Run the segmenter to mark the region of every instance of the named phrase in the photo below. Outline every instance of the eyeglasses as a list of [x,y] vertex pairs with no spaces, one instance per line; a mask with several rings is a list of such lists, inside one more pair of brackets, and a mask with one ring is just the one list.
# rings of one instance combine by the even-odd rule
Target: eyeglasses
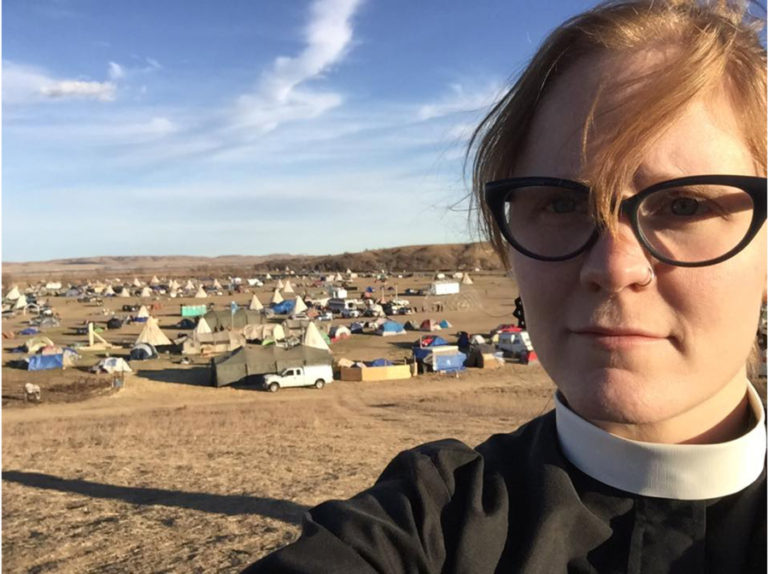
[[[620,202],[620,214],[627,218],[639,243],[658,260],[675,266],[692,267],[712,265],[734,256],[750,243],[766,219],[766,178],[728,175],[697,175],[657,183]],[[589,199],[590,189],[585,184],[570,180],[547,177],[523,177],[490,182],[485,185],[485,201],[501,233],[512,246],[524,255],[543,261],[560,261],[572,258],[587,250],[597,241],[602,228],[593,215]]]

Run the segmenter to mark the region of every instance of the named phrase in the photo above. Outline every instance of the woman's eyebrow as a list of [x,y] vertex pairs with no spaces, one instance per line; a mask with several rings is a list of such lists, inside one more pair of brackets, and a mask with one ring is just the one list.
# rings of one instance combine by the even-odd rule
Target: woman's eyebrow
[[633,182],[637,190],[641,190],[657,183],[666,181],[690,175],[709,175],[707,174],[702,174],[686,173],[681,170],[668,170],[660,169],[645,165],[641,165],[636,171],[633,178]]

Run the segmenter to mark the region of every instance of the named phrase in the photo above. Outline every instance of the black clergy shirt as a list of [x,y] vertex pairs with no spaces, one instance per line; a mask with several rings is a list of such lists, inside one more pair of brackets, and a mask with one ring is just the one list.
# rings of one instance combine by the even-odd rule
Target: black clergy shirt
[[[249,573],[515,573],[717,573],[766,573],[766,498],[764,465],[759,478],[735,494],[704,500],[677,500],[633,494],[601,483],[576,468],[561,454],[553,411],[529,422],[511,434],[494,435],[474,449],[456,440],[441,440],[400,453],[387,467],[374,486],[348,500],[325,502],[306,513],[301,538],[245,569]],[[728,472],[714,467],[711,472]]]

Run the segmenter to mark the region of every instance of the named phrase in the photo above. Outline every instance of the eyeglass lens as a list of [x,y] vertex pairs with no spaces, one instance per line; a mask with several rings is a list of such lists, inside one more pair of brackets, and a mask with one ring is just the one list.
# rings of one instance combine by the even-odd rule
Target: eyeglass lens
[[[689,186],[661,189],[647,195],[637,206],[638,227],[649,247],[659,255],[680,263],[697,263],[717,258],[727,253],[740,243],[750,228],[754,208],[751,196],[740,188],[717,184],[697,184]],[[508,231],[521,246],[538,256],[555,258],[565,256],[578,250],[589,240],[595,228],[587,191],[546,185],[537,185],[515,188],[509,192],[505,201],[505,215]]]

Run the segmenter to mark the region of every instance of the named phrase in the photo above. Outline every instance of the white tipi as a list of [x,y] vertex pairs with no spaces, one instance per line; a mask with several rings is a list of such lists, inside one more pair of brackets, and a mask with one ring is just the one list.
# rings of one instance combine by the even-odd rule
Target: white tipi
[[141,343],[148,343],[154,346],[171,345],[172,343],[160,328],[156,319],[152,317],[149,317],[144,327],[136,340],[136,344]]
[[293,314],[298,315],[303,313],[307,311],[308,307],[307,306],[301,297],[302,296],[297,296],[295,300],[294,308],[293,310]]
[[263,309],[263,306],[256,294],[253,294],[253,295],[248,308],[251,310],[258,311]]
[[330,351],[330,349],[314,322],[310,322],[306,330],[302,343],[303,345],[323,350]]
[[272,296],[271,301],[272,304],[278,304],[284,301],[284,299],[281,294],[279,289],[275,289]]

